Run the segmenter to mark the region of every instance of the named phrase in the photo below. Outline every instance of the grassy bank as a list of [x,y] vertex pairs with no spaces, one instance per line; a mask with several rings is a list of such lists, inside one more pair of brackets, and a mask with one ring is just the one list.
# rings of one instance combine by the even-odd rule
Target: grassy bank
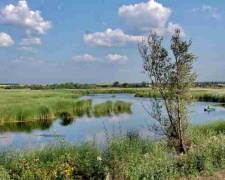
[[[209,89],[193,88],[190,95],[192,96],[193,100],[199,101],[212,102],[225,102],[225,89]],[[157,96],[155,97],[160,97],[160,94],[151,90],[139,90],[135,93],[135,97],[152,97]]]
[[[56,118],[67,119],[72,119],[77,117],[81,117],[84,115],[90,116],[92,112],[92,100],[79,100],[78,98],[86,93],[82,91],[77,92],[77,91],[64,90],[58,91],[19,91],[0,91],[0,123],[13,122],[23,122],[34,121],[38,120],[39,121],[43,121],[52,120]],[[118,105],[117,110],[114,106],[112,109],[114,111],[122,110],[122,102],[119,103],[117,102]]]
[[[97,88],[99,89],[80,90],[74,90],[75,92],[80,93],[84,95],[95,94],[107,94],[105,93],[113,94],[120,93],[135,94],[135,97],[154,97],[152,96],[160,97],[160,95],[159,93],[154,91],[150,88]],[[207,88],[193,88],[192,90],[191,88],[191,93],[190,95],[192,96],[193,100],[211,102],[225,102],[225,89]]]
[[171,150],[164,141],[156,142],[150,140],[135,133],[128,133],[124,135],[110,137],[104,150],[100,148],[94,143],[76,144],[68,144],[61,139],[59,144],[48,145],[38,148],[27,150],[12,151],[2,152],[0,159],[0,179],[4,177],[10,179],[83,179],[169,179],[177,179],[181,177],[193,177],[225,168],[225,135],[222,131],[218,131],[218,124],[222,125],[225,130],[224,121],[209,124],[196,126],[192,127],[191,132],[191,139],[192,147],[187,155],[171,155],[175,153],[172,148]]
[[91,109],[91,100],[78,100],[79,97],[81,97],[81,94],[77,94],[66,91],[9,91],[5,91],[0,93],[0,122],[19,122],[41,120],[46,120],[53,119],[57,117],[69,116],[73,117],[80,116],[82,111],[83,114]]

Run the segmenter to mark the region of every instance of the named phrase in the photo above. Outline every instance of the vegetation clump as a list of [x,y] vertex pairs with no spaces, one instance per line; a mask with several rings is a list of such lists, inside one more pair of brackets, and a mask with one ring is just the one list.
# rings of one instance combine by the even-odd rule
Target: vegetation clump
[[113,108],[113,102],[109,101],[102,104],[96,105],[93,110],[92,104],[92,100],[88,99],[77,99],[85,93],[83,92],[69,91],[65,90],[61,91],[33,91],[27,90],[23,91],[20,90],[16,91],[2,91],[0,94],[0,123],[17,122],[40,121],[52,121],[56,118],[61,118],[66,124],[73,119],[77,117],[83,117],[84,115],[91,116],[92,110],[94,115],[99,116],[111,115],[115,111],[121,113],[126,110],[130,109],[130,107],[126,107],[126,103],[120,101],[116,103]]
[[125,113],[131,113],[131,107],[132,103],[129,103],[121,101],[111,102],[113,101],[106,101],[106,102],[99,104],[97,104],[94,106],[93,113],[96,117],[99,117],[107,115],[110,116],[114,113],[116,114]]
[[123,113],[127,112],[125,113],[131,113],[131,109],[132,103],[129,103],[121,101],[116,101],[113,106],[113,110],[115,114]]

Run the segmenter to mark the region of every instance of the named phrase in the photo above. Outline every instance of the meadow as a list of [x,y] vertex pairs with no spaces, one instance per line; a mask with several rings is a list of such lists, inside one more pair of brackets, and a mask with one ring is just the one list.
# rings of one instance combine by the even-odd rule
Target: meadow
[[[0,158],[0,179],[47,179],[106,179],[177,179],[186,177],[193,178],[207,173],[225,168],[225,123],[221,121],[203,125],[193,126],[190,131],[191,147],[188,154],[184,154],[176,155],[175,150],[171,149],[164,140],[158,141],[154,141],[147,138],[136,132],[127,132],[127,134],[113,135],[109,136],[107,142],[106,147],[102,149],[95,142],[91,142],[76,144],[70,144],[66,142],[58,135],[58,143],[45,145],[38,148],[28,149],[21,149],[9,151],[2,151]],[[220,125],[220,131],[217,130]]]

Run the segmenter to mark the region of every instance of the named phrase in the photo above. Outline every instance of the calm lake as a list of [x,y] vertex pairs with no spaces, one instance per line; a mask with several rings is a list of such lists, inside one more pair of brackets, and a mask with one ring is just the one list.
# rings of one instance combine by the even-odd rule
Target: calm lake
[[[63,137],[67,141],[71,142],[86,141],[95,139],[99,143],[104,143],[105,139],[105,132],[112,133],[127,132],[125,131],[133,130],[138,131],[142,134],[148,136],[153,136],[148,130],[146,123],[153,123],[155,122],[142,107],[141,103],[148,104],[149,100],[148,98],[137,98],[132,94],[116,94],[114,98],[111,94],[97,94],[99,95],[87,96],[81,98],[84,99],[92,99],[94,104],[101,103],[109,100],[113,101],[120,100],[128,102],[132,102],[132,113],[130,112],[109,116],[102,117],[84,116],[80,118],[77,118],[71,121],[63,121],[58,119],[53,122],[49,122],[45,123],[41,122],[31,123],[10,123],[0,127],[0,148],[17,147],[31,147],[46,143],[51,142],[56,140],[55,131]],[[196,101],[190,114],[192,123],[195,124],[203,123],[215,120],[225,119],[225,108],[217,107],[215,112],[209,112],[211,113],[204,112],[204,107],[211,105],[215,105],[218,103],[198,102]]]

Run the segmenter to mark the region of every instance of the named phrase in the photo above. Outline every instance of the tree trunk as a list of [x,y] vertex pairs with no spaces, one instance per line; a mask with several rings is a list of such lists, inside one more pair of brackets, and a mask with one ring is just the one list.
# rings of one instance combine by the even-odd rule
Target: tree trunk
[[181,104],[180,95],[178,95],[178,113],[179,129],[179,138],[178,136],[179,140],[179,146],[180,152],[185,154],[186,152],[186,148],[183,136],[183,131],[181,112],[180,113],[181,109]]

